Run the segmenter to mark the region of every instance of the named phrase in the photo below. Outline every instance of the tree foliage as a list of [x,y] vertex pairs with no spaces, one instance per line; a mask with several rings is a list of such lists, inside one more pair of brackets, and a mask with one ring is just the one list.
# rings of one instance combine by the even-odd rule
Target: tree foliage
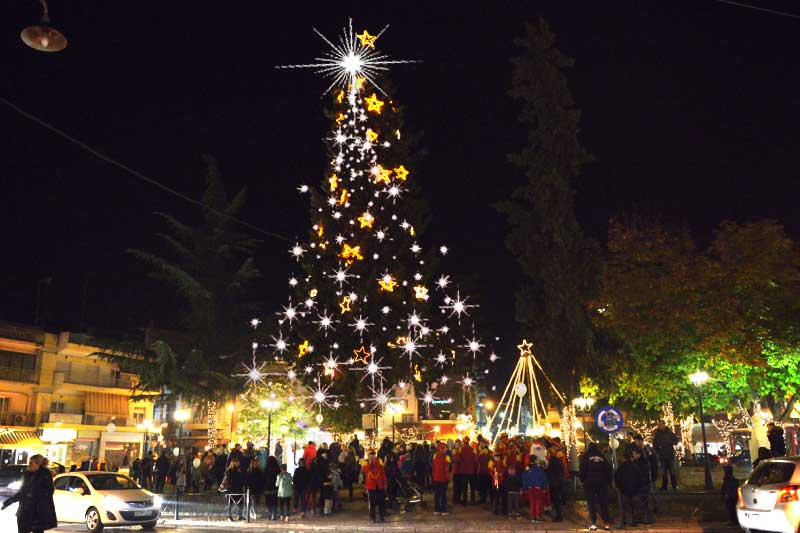
[[800,385],[800,338],[797,333],[800,314],[800,249],[788,238],[780,225],[771,220],[743,224],[721,223],[713,241],[705,250],[699,250],[687,232],[671,231],[658,224],[612,222],[609,232],[609,252],[605,265],[600,301],[595,304],[597,325],[614,333],[622,343],[622,349],[608,358],[608,375],[615,377],[605,385],[614,389],[617,397],[652,408],[670,399],[679,407],[694,405],[696,392],[687,377],[691,373],[704,368],[712,377],[706,396],[710,409],[730,409],[737,399],[746,404],[762,396],[780,417],[789,409]]
[[535,340],[537,354],[562,385],[570,379],[569,369],[586,365],[593,350],[594,334],[585,304],[592,296],[597,280],[597,245],[583,235],[575,216],[572,181],[591,158],[578,141],[580,114],[569,91],[564,71],[572,66],[573,60],[560,52],[555,45],[555,37],[544,20],[527,25],[525,36],[515,42],[522,50],[521,55],[513,59],[513,78],[510,95],[521,104],[520,119],[529,130],[527,145],[510,157],[511,161],[526,173],[527,182],[513,192],[512,197],[496,206],[506,215],[511,229],[505,242],[522,268],[525,279],[517,294],[516,318]]
[[[247,290],[260,273],[252,256],[259,242],[236,228],[230,218],[209,209],[204,209],[202,223],[193,226],[165,213],[157,214],[165,221],[166,231],[158,234],[165,253],[129,250],[131,255],[150,267],[150,276],[161,281],[178,295],[184,305],[175,312],[181,316],[180,327],[151,340],[147,345],[138,342],[108,347],[107,356],[118,361],[122,367],[139,375],[139,389],[179,395],[184,398],[214,399],[235,393],[238,385],[231,375],[251,352],[251,334],[248,323],[253,311]],[[235,215],[245,203],[246,192],[243,188],[232,199],[228,198],[215,161],[206,156],[206,189],[202,199],[204,204],[226,215]]]

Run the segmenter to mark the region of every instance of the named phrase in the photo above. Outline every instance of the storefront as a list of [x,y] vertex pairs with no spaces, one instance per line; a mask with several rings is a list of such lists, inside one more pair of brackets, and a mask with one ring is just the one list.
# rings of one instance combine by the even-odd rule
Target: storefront
[[12,429],[0,431],[0,465],[12,465],[27,464],[30,456],[45,453],[45,445],[34,431],[20,431]]
[[78,433],[76,429],[55,427],[56,428],[44,428],[40,438],[45,444],[45,455],[52,461],[59,463],[68,467],[71,459],[73,444],[77,437]]
[[106,467],[110,469],[115,468],[121,469],[128,468],[134,457],[139,457],[144,437],[143,433],[135,432],[107,431],[101,431],[99,453],[98,455],[100,463],[106,463]]

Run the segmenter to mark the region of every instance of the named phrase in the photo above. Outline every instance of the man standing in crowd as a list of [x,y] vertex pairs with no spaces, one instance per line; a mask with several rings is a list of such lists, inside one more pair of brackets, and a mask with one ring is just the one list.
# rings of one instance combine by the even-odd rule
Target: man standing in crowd
[[667,476],[669,475],[673,491],[677,489],[677,479],[675,473],[675,451],[674,446],[678,443],[678,439],[671,429],[666,427],[664,420],[659,420],[657,427],[653,435],[653,444],[661,465],[662,473],[661,491],[667,491]]

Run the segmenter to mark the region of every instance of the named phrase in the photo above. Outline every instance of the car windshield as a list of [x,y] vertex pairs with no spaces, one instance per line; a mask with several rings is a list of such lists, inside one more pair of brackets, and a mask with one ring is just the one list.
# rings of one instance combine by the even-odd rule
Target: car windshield
[[749,478],[748,483],[756,485],[763,485],[785,483],[791,479],[795,469],[795,464],[792,462],[782,462],[763,462],[758,465]]
[[97,490],[116,490],[137,489],[141,487],[128,477],[122,475],[108,474],[91,474],[86,476],[92,486]]

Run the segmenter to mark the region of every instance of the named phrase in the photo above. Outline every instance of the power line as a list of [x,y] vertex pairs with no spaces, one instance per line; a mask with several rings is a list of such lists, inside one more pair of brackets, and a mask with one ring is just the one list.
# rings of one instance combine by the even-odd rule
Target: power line
[[730,0],[717,0],[718,2],[732,5],[745,8],[777,15],[791,18],[800,19],[800,15],[791,13],[774,10],[767,8],[760,7],[734,1]]
[[125,171],[142,180],[188,202],[208,210],[216,214],[229,219],[248,228],[268,236],[280,239],[289,242],[288,238],[282,235],[262,229],[239,218],[219,210],[169,187],[118,161],[108,156],[30,113],[4,98],[0,97],[1,102],[24,117],[38,124],[83,149],[102,160]]

